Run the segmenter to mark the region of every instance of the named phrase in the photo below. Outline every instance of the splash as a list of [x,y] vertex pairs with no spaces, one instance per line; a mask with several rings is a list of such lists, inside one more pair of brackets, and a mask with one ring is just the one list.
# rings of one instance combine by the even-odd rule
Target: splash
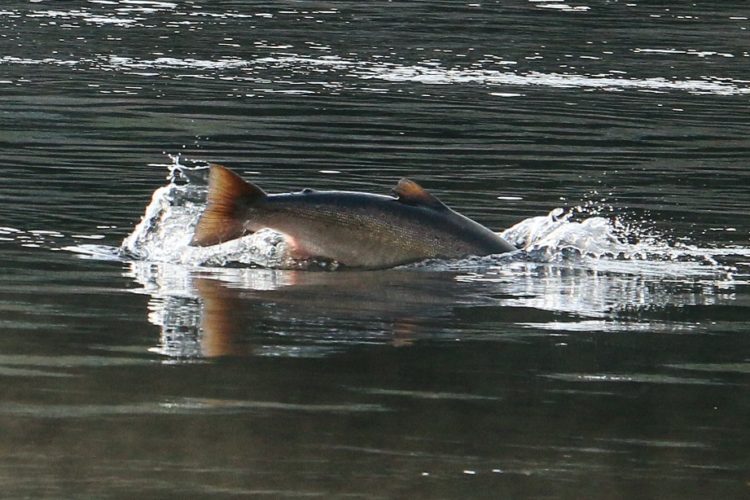
[[[565,209],[557,208],[544,215],[527,218],[502,232],[501,236],[520,250],[510,254],[445,261],[430,260],[401,267],[424,270],[484,273],[488,270],[505,267],[512,263],[553,264],[598,271],[654,276],[707,277],[712,279],[731,280],[736,269],[731,263],[740,263],[750,255],[749,248],[704,248],[684,243],[669,243],[665,237],[636,223],[628,223],[626,217],[610,214],[603,216],[607,209],[588,204]],[[190,245],[195,227],[205,206],[207,191],[208,165],[189,162],[173,156],[167,184],[155,190],[141,220],[118,248],[93,244],[86,240],[63,248],[89,258],[180,265],[190,268],[245,268],[334,270],[336,266],[322,262],[294,261],[284,235],[268,229],[214,246],[196,247]],[[27,244],[28,235],[19,236],[8,229],[0,233],[1,238],[27,238],[22,241]]]
[[574,207],[567,209],[555,208],[546,215],[528,218],[501,233],[504,238],[528,254],[531,260],[539,262],[559,262],[574,257],[587,258],[591,260],[654,262],[662,263],[672,261],[679,262],[692,261],[697,264],[709,266],[720,265],[714,257],[714,250],[681,243],[670,244],[664,236],[653,230],[625,222],[624,218],[616,216],[604,217],[596,214],[605,208],[587,205]]
[[270,230],[262,230],[247,236],[209,247],[190,246],[194,229],[206,203],[208,165],[192,166],[181,164],[179,157],[173,157],[173,163],[169,168],[168,185],[158,188],[154,193],[141,221],[123,242],[121,249],[124,256],[137,260],[198,266],[212,266],[221,267],[239,265],[278,268],[291,267],[292,263],[283,235]]

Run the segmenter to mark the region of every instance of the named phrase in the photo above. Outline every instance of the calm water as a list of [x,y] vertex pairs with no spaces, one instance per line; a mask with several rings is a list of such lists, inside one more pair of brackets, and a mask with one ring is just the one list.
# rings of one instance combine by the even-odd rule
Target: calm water
[[[7,498],[226,496],[404,498],[746,498],[750,493],[750,108],[750,10],[747,2],[504,1],[500,2],[284,2],[100,0],[70,2],[5,0],[0,7],[0,383],[0,483]],[[386,192],[402,176],[411,176],[458,210],[503,233],[523,248],[516,255],[371,272],[305,272],[253,267],[252,262],[273,266],[274,235],[253,236],[234,247],[198,253],[184,247],[205,189],[181,164],[224,162],[272,193],[308,187]]]

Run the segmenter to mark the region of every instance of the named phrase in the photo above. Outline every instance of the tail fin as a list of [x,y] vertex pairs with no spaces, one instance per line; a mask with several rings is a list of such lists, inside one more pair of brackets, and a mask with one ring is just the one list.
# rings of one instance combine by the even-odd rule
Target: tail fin
[[206,246],[213,245],[237,238],[245,234],[244,215],[246,208],[252,203],[266,196],[265,192],[258,187],[245,181],[238,175],[232,171],[218,164],[211,164],[207,205],[196,227],[193,238],[190,244],[194,246]]

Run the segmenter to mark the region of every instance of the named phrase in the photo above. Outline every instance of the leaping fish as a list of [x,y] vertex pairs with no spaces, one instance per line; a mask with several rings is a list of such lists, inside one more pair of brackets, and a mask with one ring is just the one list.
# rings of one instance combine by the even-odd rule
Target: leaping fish
[[330,260],[347,267],[381,269],[428,259],[449,259],[507,253],[517,249],[489,229],[451,209],[415,182],[405,178],[400,180],[392,191],[392,196],[348,191],[319,191],[308,189],[293,193],[269,194],[225,167],[214,164],[210,168],[207,205],[197,224],[191,245],[206,246],[218,244],[267,228],[283,233],[290,245],[292,258]]

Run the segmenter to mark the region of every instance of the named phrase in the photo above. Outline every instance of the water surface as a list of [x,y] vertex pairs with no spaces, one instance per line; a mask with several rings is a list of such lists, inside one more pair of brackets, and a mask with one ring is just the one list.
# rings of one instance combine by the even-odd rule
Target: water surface
[[[412,498],[745,498],[749,491],[750,256],[748,11],[744,1],[714,3],[569,1],[453,2],[183,2],[95,0],[85,2],[9,1],[0,6],[0,273],[0,448],[0,480],[8,497],[226,496]],[[182,176],[209,161],[225,163],[272,193],[309,187],[386,193],[403,176],[413,177],[453,208],[502,233],[522,249],[512,256],[429,263],[376,272],[317,272],[277,269],[279,242],[272,233],[255,235],[221,248],[194,252],[185,247],[206,192],[198,177],[189,182]]]

